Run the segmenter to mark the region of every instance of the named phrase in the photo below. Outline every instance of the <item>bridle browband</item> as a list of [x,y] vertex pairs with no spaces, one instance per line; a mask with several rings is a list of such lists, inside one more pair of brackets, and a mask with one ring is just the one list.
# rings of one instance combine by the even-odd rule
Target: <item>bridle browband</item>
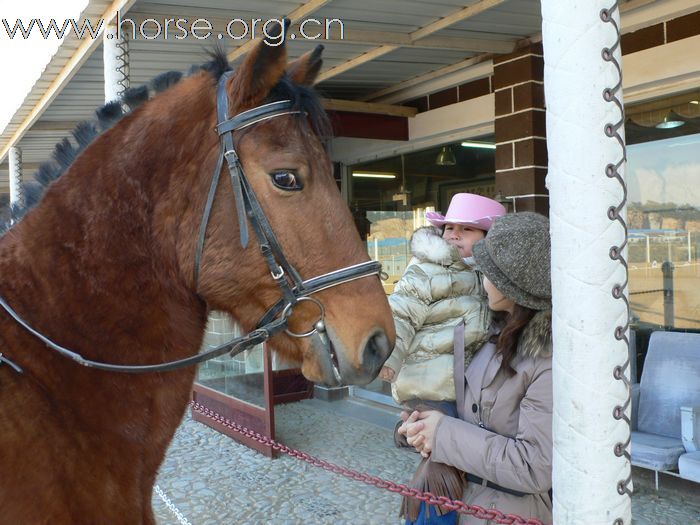
[[[0,304],[15,321],[53,350],[83,366],[107,371],[129,373],[162,372],[178,369],[203,362],[228,352],[232,356],[263,342],[282,331],[293,337],[306,337],[317,333],[327,346],[335,379],[340,382],[341,378],[336,357],[325,333],[325,309],[322,303],[311,295],[328,288],[362,278],[381,274],[381,263],[371,260],[327,273],[304,281],[297,270],[287,260],[267,217],[246,176],[235,148],[233,132],[276,117],[300,113],[289,100],[268,103],[240,113],[232,118],[228,118],[229,104],[226,83],[234,71],[226,71],[218,81],[217,94],[217,110],[218,124],[215,128],[220,137],[221,150],[213,176],[200,225],[195,254],[194,275],[194,284],[197,289],[207,228],[224,163],[226,159],[234,195],[242,247],[247,248],[249,240],[248,219],[256,235],[261,252],[270,270],[270,274],[282,292],[282,298],[269,309],[253,331],[214,348],[187,358],[153,365],[122,365],[93,361],[57,344],[30,326],[0,296]],[[296,304],[303,301],[313,302],[319,309],[319,318],[310,331],[302,333],[291,332],[288,328],[288,321]],[[20,373],[22,369],[0,353],[0,365],[6,363]]]

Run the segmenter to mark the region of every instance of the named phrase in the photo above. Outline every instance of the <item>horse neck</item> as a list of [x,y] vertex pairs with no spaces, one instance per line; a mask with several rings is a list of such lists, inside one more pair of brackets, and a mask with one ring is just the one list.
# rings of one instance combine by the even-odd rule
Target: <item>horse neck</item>
[[[182,222],[187,220],[188,188],[175,190],[170,178],[175,173],[181,184],[197,172],[203,153],[195,151],[196,141],[188,137],[203,127],[211,130],[210,124],[183,126],[175,137],[172,129],[158,129],[157,125],[131,114],[111,130],[99,137],[48,190],[41,203],[0,241],[0,292],[31,325],[60,344],[72,348],[89,358],[113,361],[116,354],[121,362],[157,362],[193,354],[201,342],[206,316],[205,306],[190,288],[178,262],[176,242],[181,242]],[[176,149],[187,162],[173,166],[173,153]]]

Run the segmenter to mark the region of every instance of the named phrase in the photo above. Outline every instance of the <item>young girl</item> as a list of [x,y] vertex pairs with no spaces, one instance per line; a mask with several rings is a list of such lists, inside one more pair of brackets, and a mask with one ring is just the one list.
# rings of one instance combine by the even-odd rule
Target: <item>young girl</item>
[[[452,198],[446,216],[431,211],[426,214],[427,220],[441,231],[433,227],[419,228],[410,240],[413,258],[389,299],[393,312],[397,333],[396,347],[380,372],[380,378],[392,382],[392,393],[396,402],[412,407],[429,402],[455,402],[455,389],[453,375],[453,330],[462,319],[465,325],[465,361],[472,355],[469,349],[477,348],[485,341],[490,318],[480,277],[473,267],[472,247],[478,240],[483,239],[496,217],[504,215],[506,210],[500,203],[482,196],[460,192]],[[431,404],[451,412],[450,407],[444,404]]]

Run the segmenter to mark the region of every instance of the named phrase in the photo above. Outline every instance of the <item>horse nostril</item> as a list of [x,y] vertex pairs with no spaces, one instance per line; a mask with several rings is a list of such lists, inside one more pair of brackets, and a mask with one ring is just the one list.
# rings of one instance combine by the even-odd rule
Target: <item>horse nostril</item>
[[378,370],[389,356],[391,350],[388,337],[382,329],[370,337],[365,347],[363,357],[363,365],[366,370]]

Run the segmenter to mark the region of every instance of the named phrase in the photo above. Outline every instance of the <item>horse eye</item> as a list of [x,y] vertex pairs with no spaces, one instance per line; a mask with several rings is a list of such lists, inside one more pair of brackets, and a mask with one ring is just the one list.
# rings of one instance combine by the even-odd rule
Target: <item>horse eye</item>
[[302,189],[303,187],[297,174],[292,171],[279,171],[271,174],[272,181],[275,186],[286,191],[297,191]]

